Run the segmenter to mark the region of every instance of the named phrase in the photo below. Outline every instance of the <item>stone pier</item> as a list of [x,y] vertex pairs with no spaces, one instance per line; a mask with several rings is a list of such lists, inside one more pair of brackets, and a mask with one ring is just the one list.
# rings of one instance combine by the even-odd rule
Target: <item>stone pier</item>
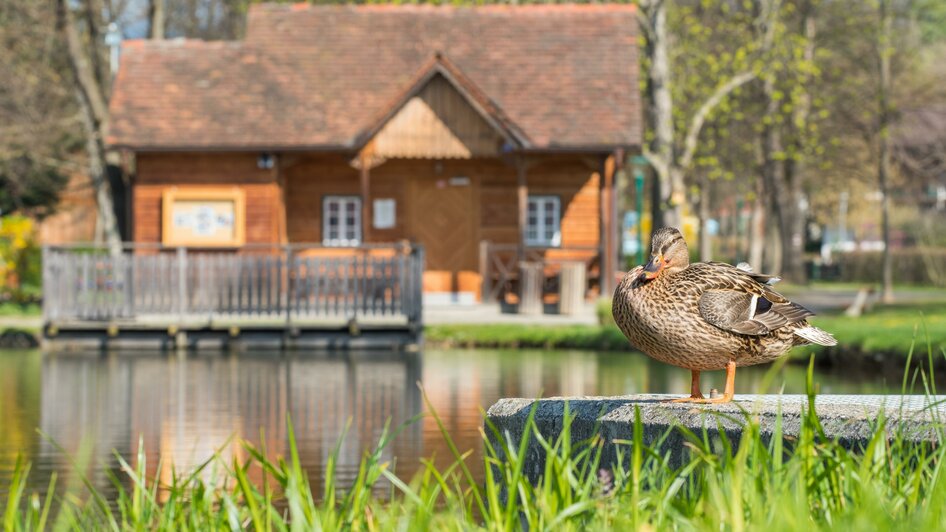
[[[710,437],[718,439],[721,428],[736,447],[748,419],[757,420],[763,438],[769,440],[776,429],[776,421],[781,415],[782,435],[789,443],[798,437],[804,416],[808,409],[808,397],[804,395],[737,395],[732,404],[704,405],[662,402],[679,396],[657,395],[633,395],[617,397],[571,397],[540,399],[536,407],[535,420],[537,428],[546,439],[554,441],[562,431],[566,402],[571,416],[571,440],[578,443],[600,433],[605,443],[602,460],[604,467],[614,463],[616,440],[632,441],[636,407],[640,409],[644,444],[653,445],[662,438],[661,452],[671,452],[671,461],[679,465],[685,449],[683,433],[673,427],[682,426],[699,435],[705,430]],[[908,440],[937,442],[946,430],[946,396],[822,395],[816,398],[815,409],[826,435],[849,447],[867,443],[881,419],[885,419],[888,433],[893,434],[899,430]],[[486,417],[503,435],[508,434],[514,442],[520,442],[534,399],[508,398],[500,400],[489,409]],[[544,468],[544,453],[533,437],[528,452],[526,474],[535,479]]]

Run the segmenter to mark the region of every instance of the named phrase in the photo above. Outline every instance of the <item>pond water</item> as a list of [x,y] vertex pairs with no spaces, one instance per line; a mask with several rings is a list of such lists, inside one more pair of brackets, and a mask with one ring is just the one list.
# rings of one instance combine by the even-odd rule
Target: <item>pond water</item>
[[[0,500],[4,499],[17,454],[32,462],[31,488],[41,493],[55,470],[61,487],[74,477],[69,455],[77,455],[83,447],[90,458],[90,480],[106,493],[111,492],[106,470],[116,466],[113,450],[133,461],[140,440],[146,453],[148,476],[168,480],[173,468],[180,473],[218,452],[227,459],[247,457],[238,439],[264,445],[269,456],[288,455],[286,420],[291,415],[301,458],[313,487],[321,486],[325,465],[350,419],[350,427],[340,446],[338,470],[341,484],[354,477],[363,452],[375,446],[387,419],[394,427],[425,409],[419,382],[462,452],[471,448],[477,461],[482,455],[482,412],[501,397],[608,395],[643,393],[683,393],[689,391],[689,371],[659,364],[640,354],[575,351],[487,350],[427,350],[419,355],[402,353],[199,355],[186,357],[113,353],[109,355],[45,355],[38,351],[0,351]],[[399,475],[409,477],[418,467],[420,458],[435,456],[441,465],[449,464],[449,451],[433,420],[428,417],[411,424],[384,452],[385,459],[394,461]],[[900,391],[900,375],[855,375],[819,372],[815,378],[820,393],[879,393]],[[739,369],[737,392],[805,392],[805,367],[785,366],[771,381],[767,390],[759,390],[768,366]],[[704,373],[704,390],[723,387],[723,373]]]

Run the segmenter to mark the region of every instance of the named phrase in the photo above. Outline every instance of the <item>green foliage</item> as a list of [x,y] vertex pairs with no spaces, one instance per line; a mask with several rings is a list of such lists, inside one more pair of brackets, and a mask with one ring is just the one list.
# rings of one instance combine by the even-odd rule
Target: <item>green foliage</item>
[[616,327],[612,312],[612,299],[604,297],[603,298],[599,298],[595,305],[595,310],[599,325],[603,327]]
[[[503,433],[487,422],[483,461],[475,464],[456,445],[428,401],[428,413],[449,447],[453,463],[439,471],[430,460],[422,460],[420,472],[408,481],[396,474],[382,456],[398,432],[419,419],[415,418],[393,431],[384,429],[375,450],[365,454],[352,485],[341,485],[333,467],[341,445],[330,455],[323,496],[317,499],[300,464],[291,423],[288,430],[289,457],[271,460],[265,450],[243,442],[248,459],[228,461],[218,455],[190,472],[175,472],[166,484],[148,477],[142,443],[134,464],[118,456],[120,470],[111,475],[118,494],[112,502],[94,490],[83,473],[84,458],[74,461],[75,473],[86,488],[67,488],[65,495],[55,495],[56,477],[52,477],[46,497],[26,492],[30,463],[19,459],[6,490],[8,497],[2,512],[4,530],[87,529],[136,530],[207,530],[232,529],[275,530],[428,530],[432,529],[629,530],[637,529],[754,530],[940,529],[946,512],[946,446],[911,441],[909,426],[889,426],[881,415],[867,444],[851,449],[824,434],[810,393],[808,413],[800,419],[799,437],[786,446],[780,418],[771,437],[763,436],[757,421],[748,412],[739,442],[675,427],[687,442],[682,464],[674,465],[659,445],[671,433],[645,444],[643,423],[637,410],[630,441],[617,441],[618,459],[611,472],[603,470],[601,436],[573,442],[571,428],[574,417],[566,406],[559,436],[552,441],[540,432],[531,409],[519,436]],[[933,434],[942,442],[946,429],[939,419],[932,424]],[[541,469],[535,468],[535,447],[546,456]],[[250,472],[264,476],[264,482],[249,482]],[[485,482],[476,482],[472,470],[483,471]],[[391,487],[384,497],[378,495],[382,481]]]
[[20,216],[9,216],[0,219],[0,303],[9,301],[25,307],[37,300],[41,289],[42,274],[41,265],[41,251],[34,238],[34,228],[31,220]]
[[4,215],[16,213],[27,213],[41,218],[53,212],[58,203],[61,190],[65,187],[68,177],[57,169],[40,163],[29,155],[24,153],[16,157],[0,161],[0,210]]

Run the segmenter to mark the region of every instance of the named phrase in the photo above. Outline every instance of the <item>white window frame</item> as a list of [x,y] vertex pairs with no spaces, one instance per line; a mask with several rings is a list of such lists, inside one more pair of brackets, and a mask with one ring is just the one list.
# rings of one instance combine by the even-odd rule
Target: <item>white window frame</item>
[[[362,206],[360,196],[340,195],[325,195],[322,202],[322,243],[326,246],[332,246],[343,247],[360,245],[362,237]],[[339,219],[338,237],[330,239],[330,226],[329,208],[332,203],[338,204]],[[346,206],[353,203],[355,212],[353,231],[350,231],[344,215]],[[347,232],[353,234],[355,238],[344,238]]]
[[[526,246],[547,247],[559,247],[561,243],[561,200],[559,196],[553,195],[528,195],[525,233],[523,237]],[[548,204],[553,205],[553,223],[550,229],[545,222],[544,210]],[[529,214],[530,208],[535,205],[536,218],[531,218]],[[535,237],[529,237],[534,231]]]

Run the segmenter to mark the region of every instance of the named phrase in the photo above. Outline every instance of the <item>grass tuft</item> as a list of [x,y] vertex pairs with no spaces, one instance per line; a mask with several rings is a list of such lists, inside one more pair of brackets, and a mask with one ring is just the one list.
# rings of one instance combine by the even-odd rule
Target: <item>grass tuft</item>
[[[86,458],[72,460],[81,482],[58,493],[54,476],[44,497],[26,493],[30,464],[18,460],[6,491],[9,495],[1,513],[4,531],[29,531],[51,529],[174,530],[243,529],[263,530],[516,529],[735,529],[940,529],[946,517],[945,425],[937,424],[939,443],[916,443],[906,436],[908,428],[890,426],[885,418],[878,419],[868,444],[853,450],[826,436],[814,408],[814,387],[809,387],[810,405],[796,441],[784,442],[777,422],[774,437],[765,437],[749,414],[741,437],[737,442],[679,428],[688,451],[680,465],[661,447],[670,432],[648,445],[640,412],[636,410],[631,440],[617,442],[617,466],[610,470],[602,463],[602,437],[574,443],[570,429],[574,416],[566,407],[560,435],[550,440],[538,430],[533,406],[519,436],[502,432],[487,422],[482,435],[486,451],[478,464],[457,447],[429,403],[427,416],[433,419],[452,454],[453,462],[440,471],[425,459],[419,472],[409,479],[399,476],[383,458],[385,450],[402,430],[420,418],[383,430],[375,449],[365,454],[352,485],[341,485],[334,469],[340,444],[331,455],[321,498],[314,493],[300,461],[292,425],[288,420],[289,457],[271,460],[264,449],[242,441],[246,458],[228,461],[218,453],[193,471],[172,473],[169,484],[147,477],[142,443],[133,463],[118,456],[119,469],[112,478],[118,495],[107,502],[82,473]],[[537,447],[547,458],[537,471],[531,454]],[[473,471],[482,471],[486,481],[478,482]],[[378,490],[385,481],[389,491]]]

